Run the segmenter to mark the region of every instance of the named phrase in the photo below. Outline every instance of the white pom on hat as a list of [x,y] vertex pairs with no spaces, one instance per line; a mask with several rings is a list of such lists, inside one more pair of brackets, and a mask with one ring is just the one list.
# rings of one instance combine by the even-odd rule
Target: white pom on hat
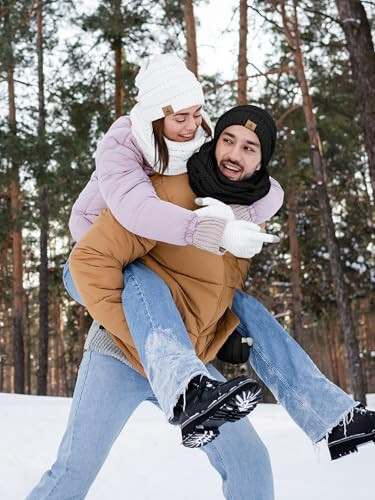
[[136,87],[138,88],[137,103],[138,111],[142,113],[143,119],[150,122],[161,118],[165,116],[169,113],[174,113],[178,111],[196,105],[204,104],[204,98],[201,85],[193,73],[188,70],[184,62],[178,56],[171,54],[162,54],[154,56],[143,62],[137,75],[135,81]]

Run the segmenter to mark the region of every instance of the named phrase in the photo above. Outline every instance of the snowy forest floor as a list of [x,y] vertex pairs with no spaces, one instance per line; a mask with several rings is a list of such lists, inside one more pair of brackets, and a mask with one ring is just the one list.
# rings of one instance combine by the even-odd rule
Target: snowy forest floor
[[[143,403],[130,420],[115,444],[105,464],[87,496],[88,500],[152,500],[223,500],[220,477],[211,467],[205,455],[198,450],[187,450],[179,444],[179,430],[167,424],[162,414],[150,403]],[[319,457],[315,452],[310,442],[279,405],[261,404],[251,416],[251,420],[270,452],[274,473],[276,500],[353,500],[368,500],[374,497],[373,477],[375,460],[375,447],[371,444],[362,447],[359,452],[331,463],[325,444],[321,445]],[[5,500],[22,500],[54,460],[59,442],[64,431],[71,402],[70,398],[44,397],[0,394],[0,499]],[[369,408],[375,408],[375,394],[368,397]]]

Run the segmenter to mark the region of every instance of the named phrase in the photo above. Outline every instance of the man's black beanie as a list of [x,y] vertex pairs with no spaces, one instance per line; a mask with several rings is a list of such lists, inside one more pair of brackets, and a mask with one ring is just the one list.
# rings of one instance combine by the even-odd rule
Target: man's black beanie
[[271,158],[275,148],[276,140],[276,125],[271,115],[265,110],[253,105],[241,105],[233,108],[226,112],[219,118],[214,131],[214,141],[216,142],[222,132],[228,127],[234,125],[241,125],[252,131],[257,135],[261,145],[262,160],[261,162],[262,168],[267,166]]

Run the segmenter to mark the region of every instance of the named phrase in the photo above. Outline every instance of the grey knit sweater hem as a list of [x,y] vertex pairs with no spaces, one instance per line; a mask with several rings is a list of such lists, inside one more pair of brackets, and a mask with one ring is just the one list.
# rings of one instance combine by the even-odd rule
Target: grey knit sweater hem
[[115,358],[124,363],[130,367],[132,366],[121,350],[117,346],[110,335],[99,323],[94,320],[90,328],[85,342],[84,349],[94,351],[100,354],[111,356]]

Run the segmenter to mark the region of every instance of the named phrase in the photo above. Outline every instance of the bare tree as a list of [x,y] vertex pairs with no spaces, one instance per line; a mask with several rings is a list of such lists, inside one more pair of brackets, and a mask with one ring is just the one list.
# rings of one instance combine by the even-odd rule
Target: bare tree
[[297,0],[293,0],[291,14],[288,15],[284,0],[271,0],[271,5],[281,14],[285,34],[294,55],[296,70],[296,75],[301,91],[303,102],[303,108],[312,154],[312,161],[316,179],[322,223],[329,252],[330,265],[333,278],[337,306],[341,321],[348,357],[348,362],[350,370],[351,384],[355,399],[366,402],[365,387],[361,367],[358,344],[356,337],[354,324],[351,315],[350,304],[339,253],[339,246],[335,234],[326,183],[321,141],[305,71],[297,13]]
[[[12,257],[13,289],[12,315],[13,325],[13,346],[14,368],[14,391],[17,393],[24,393],[25,387],[24,356],[24,300],[23,277],[22,231],[20,219],[22,204],[21,197],[19,163],[13,158],[11,161],[11,179],[9,191],[13,226],[12,231]],[[5,62],[7,73],[8,103],[8,114],[9,134],[15,138],[17,135],[16,114],[15,91],[14,72],[15,66],[13,46],[13,29],[10,20],[10,14],[9,9],[4,9],[3,15],[4,31],[7,35],[7,49],[5,52]]]
[[359,115],[360,122],[364,135],[364,143],[368,158],[373,194],[375,198],[375,87],[375,54],[370,25],[363,4],[358,0],[336,0],[338,10],[341,24],[345,34],[347,46],[349,52],[354,84],[355,86],[358,104],[360,112]]
[[194,10],[193,0],[184,0],[184,17],[186,37],[187,51],[187,66],[198,78],[198,60],[196,38],[196,32]]
[[240,0],[240,12],[239,35],[239,43],[238,66],[238,89],[237,104],[240,105],[246,104],[247,100],[247,44],[248,26],[248,22],[247,18],[248,10],[247,0]]
[[[123,58],[123,44],[121,36],[119,32],[112,42],[112,46],[114,51],[115,73],[115,117],[117,118],[121,116],[123,112],[124,92],[122,80]],[[114,19],[120,19],[122,14],[121,11],[121,0],[114,0]]]
[[48,354],[48,250],[48,219],[49,215],[48,198],[48,190],[45,180],[45,174],[46,168],[45,161],[46,155],[44,154],[45,148],[46,111],[45,106],[44,83],[43,50],[44,37],[43,36],[43,0],[37,0],[36,5],[36,42],[38,74],[38,131],[39,153],[39,163],[36,174],[39,196],[40,232],[40,236],[39,240],[40,250],[39,283],[39,362],[37,392],[40,395],[47,395]]
[[[303,344],[303,328],[302,315],[303,301],[301,283],[301,261],[299,243],[297,233],[297,198],[294,186],[289,184],[286,195],[288,214],[288,223],[289,245],[291,260],[291,281],[292,303],[292,324],[293,336],[299,343]],[[287,158],[287,165],[288,171],[292,168],[290,164],[290,159]]]

